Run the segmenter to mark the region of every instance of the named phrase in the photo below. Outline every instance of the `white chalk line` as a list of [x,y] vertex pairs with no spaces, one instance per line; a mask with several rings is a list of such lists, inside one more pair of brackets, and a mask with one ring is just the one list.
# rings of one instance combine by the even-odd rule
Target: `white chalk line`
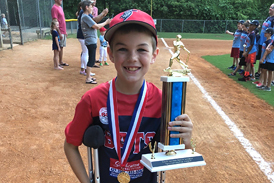
[[[234,122],[230,120],[230,119],[224,112],[221,108],[210,96],[195,77],[190,73],[188,74],[191,79],[204,95],[205,97],[213,107],[224,120],[226,124],[227,124],[229,128],[234,134],[234,135],[239,141],[247,152],[257,164],[261,170],[267,177],[270,181],[272,183],[274,183],[274,173],[269,163],[265,161],[261,155],[255,150],[249,140],[244,137],[244,135]],[[173,53],[163,38],[161,38],[164,44],[169,50],[169,51],[172,55]]]

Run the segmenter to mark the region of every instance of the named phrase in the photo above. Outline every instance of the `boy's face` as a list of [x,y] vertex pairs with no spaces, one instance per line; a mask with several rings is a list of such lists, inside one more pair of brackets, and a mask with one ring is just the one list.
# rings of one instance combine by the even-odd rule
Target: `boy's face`
[[270,38],[271,36],[271,34],[266,32],[265,31],[264,35],[266,38]]
[[242,25],[243,24],[239,23],[237,25],[238,30],[241,30],[242,29]]
[[124,34],[117,33],[113,36],[113,40],[111,40],[112,48],[111,50],[108,46],[108,52],[110,59],[115,65],[117,72],[117,79],[121,80],[125,83],[132,83],[143,82],[144,76],[148,71],[150,64],[154,63],[159,50],[158,47],[153,53],[152,40],[151,35],[141,32],[131,31],[130,33]]
[[258,27],[255,25],[251,24],[249,27],[249,32],[250,32],[256,29]]

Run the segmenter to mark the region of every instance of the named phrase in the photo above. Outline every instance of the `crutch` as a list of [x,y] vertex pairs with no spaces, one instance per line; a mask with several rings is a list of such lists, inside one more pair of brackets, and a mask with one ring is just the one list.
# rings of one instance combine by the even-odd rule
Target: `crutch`
[[[99,161],[99,157],[98,148],[103,145],[104,145],[104,133],[102,129],[99,125],[93,125],[89,127],[88,127],[84,135],[83,142],[87,147],[88,158],[89,178],[91,183],[95,182],[96,183],[100,183]],[[93,171],[92,154],[92,149],[93,147],[94,163],[94,169]],[[93,174],[94,176],[94,181],[93,178]]]

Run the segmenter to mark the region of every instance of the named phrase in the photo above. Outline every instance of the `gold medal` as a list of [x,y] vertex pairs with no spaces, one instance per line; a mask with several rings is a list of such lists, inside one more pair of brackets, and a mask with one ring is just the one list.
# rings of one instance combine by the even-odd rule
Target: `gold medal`
[[130,178],[129,174],[126,173],[126,172],[122,172],[118,174],[117,178],[119,182],[120,183],[129,183],[130,182]]

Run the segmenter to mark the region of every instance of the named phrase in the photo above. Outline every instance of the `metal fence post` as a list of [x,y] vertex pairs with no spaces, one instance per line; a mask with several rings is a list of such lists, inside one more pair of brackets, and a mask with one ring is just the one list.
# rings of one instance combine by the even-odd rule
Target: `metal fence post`
[[203,32],[204,34],[205,28],[205,20],[204,21]]
[[6,16],[8,23],[9,36],[10,40],[11,49],[13,49],[13,44],[11,32],[10,23],[10,19],[8,7],[8,3],[7,0],[5,0],[6,8],[6,12],[7,16]]
[[38,16],[39,21],[40,33],[40,37],[42,40],[43,36],[42,33],[41,20],[41,16],[39,6],[39,0],[37,0],[37,4]]
[[184,24],[184,20],[182,20],[182,34],[183,32]]
[[21,15],[20,11],[19,0],[17,0],[17,8],[18,14],[19,28],[21,43],[22,46],[24,43],[22,32],[21,19]]
[[161,19],[160,32],[162,32],[162,19]]

